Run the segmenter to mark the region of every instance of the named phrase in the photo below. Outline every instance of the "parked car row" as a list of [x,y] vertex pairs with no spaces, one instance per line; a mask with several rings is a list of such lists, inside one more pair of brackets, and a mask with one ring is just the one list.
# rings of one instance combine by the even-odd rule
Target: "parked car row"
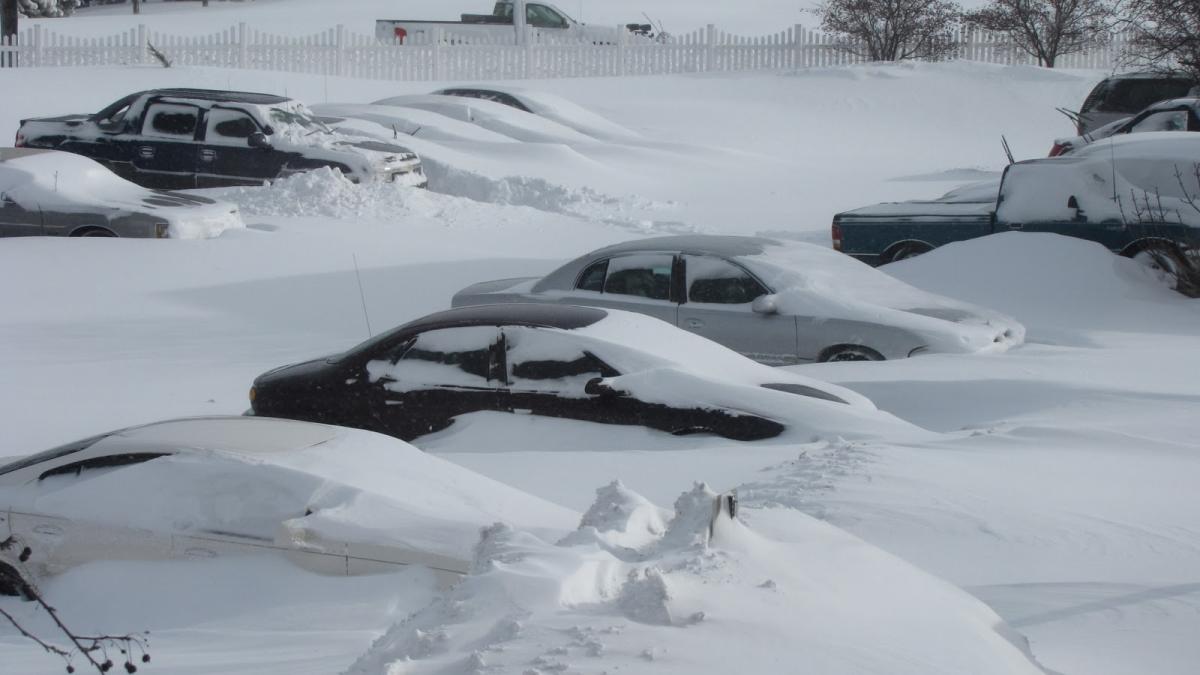
[[1200,163],[1200,101],[1192,79],[1168,74],[1138,73],[1108,77],[1091,92],[1077,116],[1079,136],[1055,139],[1049,158],[1010,163],[999,181],[981,183],[954,190],[937,199],[876,204],[836,214],[830,231],[834,248],[873,265],[883,265],[926,252],[944,244],[1006,231],[1049,232],[1092,240],[1119,254],[1171,272],[1180,268],[1200,246],[1200,180],[1195,172]]

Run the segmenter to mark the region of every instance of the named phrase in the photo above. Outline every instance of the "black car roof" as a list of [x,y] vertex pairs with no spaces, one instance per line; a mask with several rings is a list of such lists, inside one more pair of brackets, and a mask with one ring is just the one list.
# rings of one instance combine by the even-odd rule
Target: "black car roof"
[[569,305],[522,303],[469,306],[451,309],[429,315],[406,324],[397,329],[406,332],[476,325],[513,325],[555,328],[567,330],[585,327],[594,324],[607,316],[607,312],[597,308]]
[[179,88],[168,88],[164,89],[149,90],[144,94],[212,101],[242,103],[256,105],[272,105],[286,102],[290,99],[276,95],[261,93],[203,89]]

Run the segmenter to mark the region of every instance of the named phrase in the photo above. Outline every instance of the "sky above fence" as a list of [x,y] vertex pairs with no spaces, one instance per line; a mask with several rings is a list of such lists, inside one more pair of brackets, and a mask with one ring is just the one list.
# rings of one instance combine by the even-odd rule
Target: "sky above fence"
[[[132,17],[129,4],[101,6],[82,9],[72,18],[40,21],[60,32],[91,34],[99,30],[122,30],[143,22],[155,29],[197,33],[209,30],[208,21],[197,21],[197,15],[202,13],[213,20],[213,31],[237,21],[251,22],[263,28],[288,33],[318,32],[339,23],[359,32],[373,32],[374,19],[455,20],[463,13],[489,13],[495,0],[351,0],[347,2],[331,2],[327,0],[246,0],[239,2],[212,0],[208,8],[200,8],[198,2],[164,2],[160,0],[143,0],[143,11],[139,17]],[[773,33],[797,23],[814,29],[820,23],[810,9],[816,4],[806,0],[641,0],[548,0],[577,20],[587,23],[605,25],[646,22],[647,16],[670,33],[687,32],[712,23],[727,31],[750,35]],[[983,0],[963,0],[964,6],[973,7],[983,4]]]

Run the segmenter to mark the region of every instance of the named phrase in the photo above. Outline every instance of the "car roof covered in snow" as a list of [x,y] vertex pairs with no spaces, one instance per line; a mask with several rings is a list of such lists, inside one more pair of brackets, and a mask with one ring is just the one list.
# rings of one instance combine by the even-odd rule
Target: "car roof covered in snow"
[[397,331],[407,332],[467,326],[490,325],[515,325],[554,328],[569,330],[591,325],[605,318],[608,314],[604,310],[583,306],[509,303],[462,307],[435,313],[401,326]]
[[145,95],[174,97],[210,101],[242,103],[256,105],[272,105],[288,102],[289,98],[271,94],[248,92],[203,89],[181,88],[166,88],[164,89],[148,90],[140,93]]
[[0,162],[12,160],[35,155],[58,152],[54,150],[37,148],[0,148]]

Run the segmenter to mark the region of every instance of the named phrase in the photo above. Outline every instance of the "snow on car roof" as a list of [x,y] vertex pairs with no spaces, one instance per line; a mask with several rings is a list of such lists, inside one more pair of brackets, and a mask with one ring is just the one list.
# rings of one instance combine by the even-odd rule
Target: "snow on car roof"
[[29,156],[54,152],[56,152],[52,150],[37,148],[0,148],[0,162],[4,162]]
[[126,449],[131,441],[148,446],[167,446],[163,450],[184,447],[192,449],[219,450],[248,455],[264,455],[308,448],[326,442],[339,436],[341,432],[335,427],[318,424],[266,418],[242,417],[216,417],[172,420],[122,430],[97,443],[97,448],[111,444]]
[[292,99],[276,95],[252,92],[183,88],[167,88],[141,92],[148,95],[166,96],[218,102],[233,102],[257,105],[271,105],[288,102]]

